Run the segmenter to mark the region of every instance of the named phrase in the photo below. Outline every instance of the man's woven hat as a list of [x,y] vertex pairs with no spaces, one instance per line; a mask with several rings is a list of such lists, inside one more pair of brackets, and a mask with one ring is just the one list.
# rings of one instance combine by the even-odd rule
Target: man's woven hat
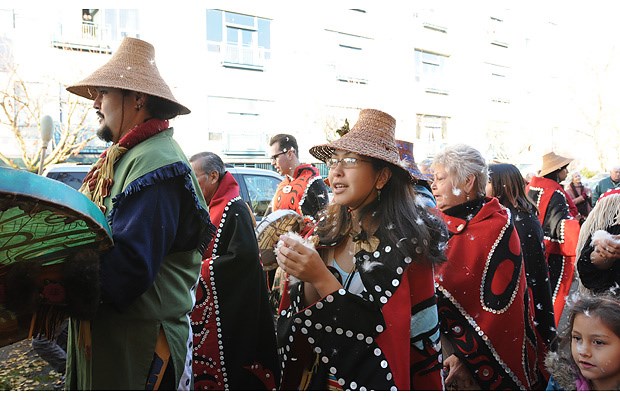
[[411,175],[414,179],[418,180],[422,180],[430,182],[432,181],[432,176],[429,174],[425,174],[421,172],[416,163],[414,158],[413,151],[413,143],[408,141],[400,140],[396,140],[396,144],[398,149],[401,161],[405,168]]
[[568,158],[558,155],[553,152],[543,155],[543,162],[541,170],[539,174],[541,177],[570,164],[573,160],[572,158]]
[[312,156],[324,162],[333,155],[336,150],[346,151],[385,161],[394,165],[406,172],[409,177],[413,179],[407,170],[401,163],[395,140],[395,132],[396,120],[390,115],[377,109],[364,109],[360,111],[358,120],[350,130],[340,138],[329,143],[312,147],[309,151]]
[[153,45],[140,39],[125,37],[118,48],[109,61],[86,78],[79,82],[67,87],[68,91],[82,97],[94,100],[97,92],[96,87],[103,87],[125,89],[159,97],[175,103],[179,108],[179,115],[191,113],[189,109],[178,102],[173,95],[170,89],[161,76],[155,62],[155,51]]

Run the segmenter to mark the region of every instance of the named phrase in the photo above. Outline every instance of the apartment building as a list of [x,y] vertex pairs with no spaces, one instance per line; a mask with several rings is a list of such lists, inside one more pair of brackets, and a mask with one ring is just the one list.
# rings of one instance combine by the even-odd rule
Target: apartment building
[[[271,2],[193,2],[183,7],[120,9],[76,9],[59,7],[47,9],[0,9],[0,53],[5,61],[0,70],[0,81],[8,75],[8,62],[18,67],[27,83],[49,90],[43,105],[57,124],[66,123],[64,106],[69,100],[64,88],[105,62],[124,36],[139,37],[154,44],[159,69],[178,99],[193,111],[174,120],[175,136],[188,155],[204,150],[215,151],[231,162],[267,166],[270,135],[287,132],[299,138],[301,160],[315,162],[306,151],[313,145],[333,139],[345,120],[354,123],[361,108],[380,108],[397,118],[397,138],[413,141],[416,159],[430,157],[448,143],[465,142],[478,147],[488,158],[507,159],[517,163],[537,158],[555,144],[540,140],[541,133],[563,130],[559,115],[551,111],[540,113],[542,104],[556,103],[561,91],[552,92],[540,82],[555,82],[555,90],[562,85],[553,80],[554,67],[545,60],[535,71],[538,81],[530,80],[532,57],[544,57],[537,52],[555,36],[553,22],[544,14],[536,18],[500,6],[472,8],[445,1],[385,2],[361,0],[313,3]],[[11,150],[11,135],[4,127],[0,128],[0,151]],[[31,125],[32,144],[36,147],[37,131]],[[93,113],[89,123],[91,133],[96,127]],[[103,147],[103,143],[96,143],[91,150]]]

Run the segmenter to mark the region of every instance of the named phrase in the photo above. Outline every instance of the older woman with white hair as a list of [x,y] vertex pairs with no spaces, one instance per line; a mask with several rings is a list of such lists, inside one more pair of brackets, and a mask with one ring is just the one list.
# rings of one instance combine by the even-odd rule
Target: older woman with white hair
[[435,156],[433,164],[434,178],[431,186],[441,216],[447,224],[449,237],[446,253],[447,261],[436,268],[435,274],[444,360],[445,384],[449,390],[521,390],[544,389],[546,382],[539,372],[538,363],[542,363],[544,354],[538,354],[538,342],[533,319],[533,305],[527,290],[519,239],[508,210],[494,198],[485,197],[485,188],[488,181],[488,171],[486,163],[480,152],[470,146],[461,144],[449,147]]

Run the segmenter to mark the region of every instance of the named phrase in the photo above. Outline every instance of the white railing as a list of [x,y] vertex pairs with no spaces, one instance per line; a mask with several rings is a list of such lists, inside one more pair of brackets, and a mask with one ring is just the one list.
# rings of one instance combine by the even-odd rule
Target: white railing
[[110,42],[110,30],[106,25],[87,22],[83,22],[76,24],[65,24],[60,26],[54,37],[53,41],[55,46],[63,47],[67,46],[77,48],[107,48]]
[[211,42],[207,44],[209,52],[219,53],[222,64],[230,66],[238,66],[251,68],[262,69],[270,57],[270,50],[262,48],[229,44]]

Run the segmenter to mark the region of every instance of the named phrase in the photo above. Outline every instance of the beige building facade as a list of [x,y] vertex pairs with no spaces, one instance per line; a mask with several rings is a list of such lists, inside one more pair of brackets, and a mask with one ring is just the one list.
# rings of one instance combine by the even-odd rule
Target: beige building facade
[[[416,161],[431,156],[449,143],[465,142],[481,150],[488,159],[506,160],[525,167],[536,164],[545,152],[553,150],[575,157],[571,144],[561,140],[573,128],[566,118],[567,93],[560,67],[566,55],[552,50],[561,29],[550,13],[534,14],[501,6],[502,2],[490,2],[478,8],[449,1],[355,1],[282,2],[276,1],[187,2],[183,7],[153,6],[130,9],[24,8],[0,9],[1,54],[22,73],[25,81],[49,89],[42,107],[58,124],[63,123],[62,104],[68,98],[63,88],[103,64],[125,35],[138,37],[155,44],[157,66],[178,100],[193,111],[174,120],[175,136],[188,156],[205,149],[220,154],[225,160],[265,166],[269,160],[269,136],[286,131],[299,138],[301,161],[315,161],[307,152],[310,146],[333,139],[346,118],[353,125],[361,108],[379,108],[397,118],[397,138],[413,141]],[[0,128],[1,151],[12,150],[11,135],[4,126]],[[0,83],[8,72],[6,65],[0,72]],[[36,147],[36,126],[31,144]],[[91,127],[97,129],[93,112]]]

